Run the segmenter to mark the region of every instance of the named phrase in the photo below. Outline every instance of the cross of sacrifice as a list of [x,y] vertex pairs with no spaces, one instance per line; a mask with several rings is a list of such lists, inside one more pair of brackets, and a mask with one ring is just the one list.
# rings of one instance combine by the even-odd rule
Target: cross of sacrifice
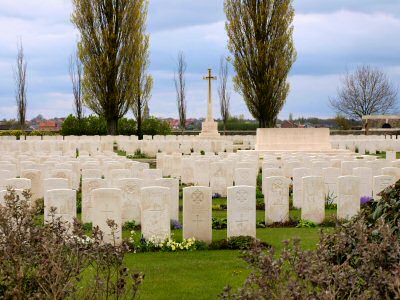
[[208,80],[209,85],[208,96],[208,106],[207,121],[213,121],[212,104],[212,83],[211,85],[212,80],[217,80],[217,77],[212,75],[212,69],[208,69],[208,76],[203,77],[203,80]]

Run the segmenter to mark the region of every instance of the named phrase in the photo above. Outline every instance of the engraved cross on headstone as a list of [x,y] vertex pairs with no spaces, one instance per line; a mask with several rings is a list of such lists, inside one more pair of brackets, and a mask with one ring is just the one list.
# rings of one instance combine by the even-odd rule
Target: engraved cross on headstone
[[196,228],[200,227],[199,226],[199,222],[200,223],[204,222],[204,220],[200,219],[198,214],[197,213],[196,218],[195,220],[191,220],[196,223]]
[[243,225],[249,221],[247,218],[244,218],[243,214],[240,214],[240,219],[236,221],[236,223],[240,229],[241,234],[243,231],[243,227],[244,227]]
[[213,80],[217,80],[217,78],[216,76],[212,76],[212,69],[208,69],[208,76],[203,77],[203,80],[208,80],[209,85],[208,96],[208,106],[207,121],[213,121],[212,102],[212,86],[211,81]]

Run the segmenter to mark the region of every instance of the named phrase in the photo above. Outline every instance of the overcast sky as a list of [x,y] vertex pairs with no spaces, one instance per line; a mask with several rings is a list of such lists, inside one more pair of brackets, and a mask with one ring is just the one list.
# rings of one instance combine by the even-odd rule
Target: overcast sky
[[[341,76],[361,64],[370,64],[384,70],[396,87],[400,86],[400,0],[295,0],[296,17],[294,23],[294,36],[298,57],[290,74],[291,92],[279,117],[286,118],[291,112],[296,116],[309,116],[326,117],[335,115],[328,105],[328,98],[335,95]],[[68,57],[73,51],[79,36],[70,19],[72,8],[71,0],[0,0],[0,118],[16,118],[13,73],[18,39],[22,40],[28,62],[28,103],[27,114],[29,119],[39,114],[49,118],[65,116],[72,112],[72,100],[71,85],[68,73]],[[178,51],[184,51],[188,66],[187,73],[188,117],[206,117],[207,83],[201,79],[209,67],[217,72],[220,57],[229,55],[224,25],[223,0],[150,0],[148,26],[151,42],[151,63],[149,72],[154,76],[154,87],[150,104],[150,114],[162,117],[177,117],[173,75]],[[240,95],[233,92],[231,107],[232,114],[251,117]],[[214,117],[219,118],[217,91],[214,84]]]

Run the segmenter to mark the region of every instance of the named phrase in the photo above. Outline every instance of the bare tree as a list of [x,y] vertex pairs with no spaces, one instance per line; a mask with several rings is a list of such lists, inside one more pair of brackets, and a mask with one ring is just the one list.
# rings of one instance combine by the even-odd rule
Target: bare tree
[[16,87],[16,91],[17,117],[20,129],[23,130],[25,129],[26,117],[27,98],[26,95],[27,83],[26,81],[27,63],[24,56],[24,51],[22,41],[17,45],[18,52],[17,53],[17,61],[16,70],[14,70],[14,76]]
[[220,106],[221,116],[223,123],[224,134],[226,134],[226,124],[228,120],[230,115],[229,111],[230,105],[230,99],[231,95],[229,90],[227,88],[227,84],[229,73],[229,58],[220,57],[220,79],[218,89],[218,93],[220,101]]
[[177,65],[177,69],[174,73],[174,80],[177,96],[177,102],[179,117],[179,122],[182,132],[185,128],[186,124],[186,107],[187,109],[186,100],[186,87],[185,74],[187,66],[183,52],[179,52],[178,55]]
[[368,65],[364,65],[357,68],[353,74],[347,73],[342,80],[341,85],[338,90],[338,94],[336,98],[331,98],[329,99],[331,107],[338,113],[354,119],[361,120],[363,115],[381,114],[385,114],[397,111],[397,90],[390,82],[385,73],[378,69]]
[[69,65],[69,71],[72,84],[73,95],[74,97],[74,102],[73,106],[74,112],[80,124],[84,116],[84,105],[82,93],[83,70],[83,66],[80,60],[77,52],[75,52],[70,56]]

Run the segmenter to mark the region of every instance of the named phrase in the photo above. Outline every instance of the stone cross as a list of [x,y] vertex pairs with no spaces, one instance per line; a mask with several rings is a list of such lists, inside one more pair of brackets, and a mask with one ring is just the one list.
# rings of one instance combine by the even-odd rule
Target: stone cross
[[217,80],[217,78],[216,76],[212,76],[212,69],[208,69],[208,76],[203,77],[203,80],[208,80],[209,84],[208,99],[208,106],[207,121],[213,121],[212,102],[212,86],[211,81],[213,80]]

